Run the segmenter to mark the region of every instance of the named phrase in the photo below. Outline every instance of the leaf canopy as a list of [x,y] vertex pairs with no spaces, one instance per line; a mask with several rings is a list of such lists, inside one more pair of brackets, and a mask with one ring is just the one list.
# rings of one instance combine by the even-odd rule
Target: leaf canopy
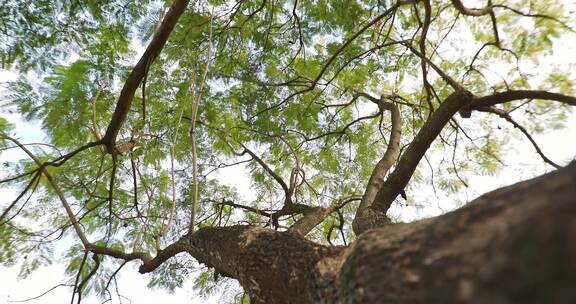
[[[16,110],[25,120],[39,122],[49,145],[30,148],[41,161],[57,160],[57,166],[47,166],[91,242],[124,251],[156,251],[185,233],[190,219],[195,163],[197,168],[198,203],[195,210],[198,227],[247,223],[286,229],[306,212],[270,215],[283,209],[287,197],[276,176],[294,191],[291,204],[328,207],[343,196],[363,193],[376,164],[388,146],[391,123],[388,113],[360,92],[398,105],[402,118],[401,151],[409,145],[431,115],[454,90],[433,66],[479,97],[506,90],[547,90],[569,95],[574,93],[574,73],[561,63],[539,68],[541,60],[554,56],[553,48],[572,35],[575,24],[561,1],[493,1],[492,15],[468,16],[450,2],[349,0],[285,1],[280,0],[198,1],[188,5],[158,58],[151,62],[117,138],[117,153],[113,157],[98,144],[58,163],[63,156],[83,145],[101,139],[113,115],[118,97],[133,65],[133,59],[152,38],[172,1],[107,1],[9,0],[0,5],[0,58],[3,67],[21,74],[19,80],[7,84],[3,108]],[[500,129],[501,118],[484,113],[476,113],[468,120],[453,117],[430,148],[405,190],[408,194],[432,183],[442,192],[457,193],[467,186],[468,177],[478,174],[494,175],[505,165],[501,159],[509,148],[510,137],[523,137],[523,133]],[[55,259],[51,254],[58,240],[75,234],[59,202],[58,193],[43,175],[36,173],[3,182],[25,193],[0,222],[0,263],[11,266],[26,253],[22,276]],[[498,106],[507,112],[521,113],[517,120],[532,132],[544,132],[561,127],[571,109],[563,103],[522,99]],[[90,278],[92,268],[99,272],[83,289],[106,296],[107,280],[121,264],[110,258],[85,256],[80,244],[76,241],[64,258],[71,280]],[[357,206],[352,203],[335,213],[307,237],[320,242],[349,242],[354,236],[349,225]],[[153,286],[179,287],[188,272],[179,266],[191,262],[181,258],[176,263],[165,263],[149,283]],[[12,176],[32,171],[38,166],[31,159],[4,165]],[[198,275],[197,288],[208,293],[209,274]],[[14,134],[8,120],[0,117],[0,134]],[[195,138],[196,161],[191,148],[191,136]],[[0,149],[14,144],[2,138]]]

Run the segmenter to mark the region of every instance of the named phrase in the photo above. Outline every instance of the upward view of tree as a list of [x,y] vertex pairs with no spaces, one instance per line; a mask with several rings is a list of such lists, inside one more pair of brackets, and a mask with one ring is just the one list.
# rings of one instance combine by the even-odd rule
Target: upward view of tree
[[[572,107],[576,105],[574,68],[557,60],[542,67],[541,58],[555,58],[552,48],[574,33],[576,21],[561,1],[523,1],[337,0],[129,1],[125,0],[35,1],[7,0],[0,5],[0,56],[3,67],[19,73],[19,80],[6,84],[2,111],[16,111],[23,119],[40,123],[47,140],[42,143],[24,142],[5,118],[0,118],[0,149],[20,149],[28,159],[3,164],[2,186],[19,190],[16,200],[0,203],[0,262],[7,266],[22,262],[22,277],[57,258],[52,255],[54,246],[68,246],[63,260],[69,275],[72,302],[94,293],[107,300],[114,296],[114,278],[127,263],[138,263],[140,273],[152,273],[151,285],[173,290],[193,275],[200,294],[229,277],[239,282],[246,294],[229,300],[241,303],[565,303],[575,300],[576,276],[576,164],[548,157],[533,135],[561,128]],[[495,175],[506,166],[503,160],[512,137],[528,141],[551,174],[492,192],[449,214],[405,224],[390,216],[389,209],[409,202],[425,206],[429,201],[415,201],[415,193],[432,190],[455,196],[477,175]],[[230,176],[217,173],[228,167],[244,168],[245,174]],[[250,189],[239,191],[231,180],[249,179]]]

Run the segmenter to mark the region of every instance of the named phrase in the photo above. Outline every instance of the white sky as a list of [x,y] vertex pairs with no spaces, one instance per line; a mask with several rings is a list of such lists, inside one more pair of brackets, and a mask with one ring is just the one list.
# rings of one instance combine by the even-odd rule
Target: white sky
[[[545,168],[529,142],[523,138],[511,144],[512,149],[505,158],[508,168],[502,171],[498,177],[474,177],[469,180],[471,187],[467,192],[468,200],[472,200],[479,195],[491,190],[550,171],[550,168]],[[145,286],[149,280],[148,275],[142,275],[137,272],[138,261],[125,266],[120,273],[118,280],[120,293],[128,299],[123,299],[121,303],[158,303],[166,301],[180,303],[217,303],[218,296],[207,300],[198,298],[191,288],[192,283],[189,279],[183,287],[170,294],[163,290],[150,290]],[[65,282],[64,267],[59,264],[46,267],[42,267],[24,280],[17,280],[19,267],[0,268],[0,304],[6,304],[36,296],[56,285]],[[567,129],[537,135],[533,137],[549,158],[560,163],[576,158],[576,114],[572,114],[566,122]],[[418,194],[411,194],[409,198],[427,203],[423,209],[408,207],[391,211],[395,213],[402,213],[405,220],[437,215],[454,207],[447,197],[435,197],[431,190]],[[17,125],[15,132],[24,142],[43,141],[43,135],[38,126],[22,122],[16,114],[9,114],[2,112],[1,115]],[[555,48],[553,57],[556,62],[576,63],[576,40],[573,35],[560,46]],[[60,287],[37,300],[26,302],[32,304],[37,303],[56,304],[69,302],[71,296],[70,287]],[[4,161],[22,158],[22,153],[14,149],[0,153],[0,166]],[[240,193],[249,191],[250,186],[247,179],[228,178],[224,180],[244,181],[232,185],[238,188]],[[0,206],[14,198],[14,193],[0,188]],[[0,83],[16,79],[16,75],[7,71],[0,71]],[[220,176],[238,176],[239,169],[232,168],[219,171]],[[90,304],[103,302],[94,297],[83,299],[83,303]],[[111,303],[120,303],[114,294]],[[541,66],[551,64],[545,60]],[[0,178],[4,174],[0,170]]]

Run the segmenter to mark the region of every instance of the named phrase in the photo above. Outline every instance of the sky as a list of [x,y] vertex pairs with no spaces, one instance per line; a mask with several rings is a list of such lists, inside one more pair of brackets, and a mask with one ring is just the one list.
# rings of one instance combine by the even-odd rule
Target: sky
[[[470,201],[481,194],[553,170],[549,167],[545,167],[529,142],[522,137],[511,144],[505,160],[508,167],[495,177],[481,177],[477,176],[470,178],[470,188],[465,191],[465,197],[459,200]],[[126,298],[120,300],[114,295],[111,303],[155,303],[166,301],[181,303],[217,303],[217,296],[207,299],[198,298],[191,287],[192,281],[188,280],[183,287],[170,294],[163,290],[151,290],[145,287],[150,278],[137,272],[138,262],[132,262],[121,271],[118,281],[120,293]],[[8,268],[0,267],[0,304],[14,303],[37,295],[65,281],[64,266],[57,264],[42,267],[24,280],[17,280],[19,270],[17,266]],[[576,135],[576,114],[572,113],[566,122],[567,129],[535,135],[535,139],[548,157],[563,164],[576,157],[576,140],[568,140]],[[429,191],[411,195],[411,199],[427,203],[423,209],[410,206],[391,210],[392,213],[401,214],[404,221],[438,215],[455,207],[456,203],[443,196],[437,196]],[[17,124],[15,132],[24,142],[43,141],[44,136],[37,125],[22,122],[16,114],[9,114],[0,110],[0,115]],[[576,39],[572,37],[560,46],[555,48],[553,56],[541,62],[541,66],[549,66],[552,62],[576,63]],[[25,302],[30,304],[39,303],[52,304],[69,302],[71,294],[69,287],[59,287],[38,299]],[[0,153],[0,164],[8,160],[13,160],[24,157],[22,153],[14,149]],[[16,195],[7,189],[0,188],[0,207],[10,201]],[[239,180],[244,184],[233,184],[241,193],[249,189],[248,179],[226,178],[227,181]],[[8,71],[0,71],[0,82],[14,80],[17,75]],[[236,176],[240,170],[233,168],[219,171],[220,176]],[[82,300],[88,304],[103,302],[93,297]],[[0,170],[0,178],[4,174]]]

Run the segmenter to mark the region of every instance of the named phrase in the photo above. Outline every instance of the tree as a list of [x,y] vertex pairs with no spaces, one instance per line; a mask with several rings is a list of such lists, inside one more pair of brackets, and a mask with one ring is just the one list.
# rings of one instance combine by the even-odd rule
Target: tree
[[[459,1],[265,1],[114,1],[10,1],[1,7],[2,63],[26,76],[8,86],[7,104],[27,119],[40,121],[49,141],[40,145],[20,142],[5,119],[0,119],[3,148],[20,148],[30,159],[5,165],[11,173],[1,182],[21,189],[17,200],[2,205],[0,220],[0,261],[7,266],[25,258],[23,275],[51,260],[50,249],[65,236],[75,236],[66,256],[73,300],[93,291],[107,298],[111,280],[127,262],[138,261],[141,273],[155,272],[151,285],[178,288],[195,260],[209,267],[214,275],[237,279],[253,303],[516,302],[569,301],[576,282],[574,261],[576,166],[548,159],[532,135],[560,127],[575,104],[573,75],[566,66],[542,67],[538,61],[572,32],[575,25],[562,3],[553,1],[492,3],[474,9]],[[525,135],[545,164],[558,171],[488,194],[449,214],[411,223],[399,223],[386,215],[392,205],[409,198],[430,182],[446,193],[457,193],[472,174],[495,175],[504,165],[501,160],[511,136]],[[213,172],[229,166],[245,166],[254,192],[251,198],[222,182]],[[131,64],[133,41],[146,41],[146,47],[135,66]],[[206,271],[197,269],[199,285],[213,284]],[[497,127],[499,119],[515,129]]]

